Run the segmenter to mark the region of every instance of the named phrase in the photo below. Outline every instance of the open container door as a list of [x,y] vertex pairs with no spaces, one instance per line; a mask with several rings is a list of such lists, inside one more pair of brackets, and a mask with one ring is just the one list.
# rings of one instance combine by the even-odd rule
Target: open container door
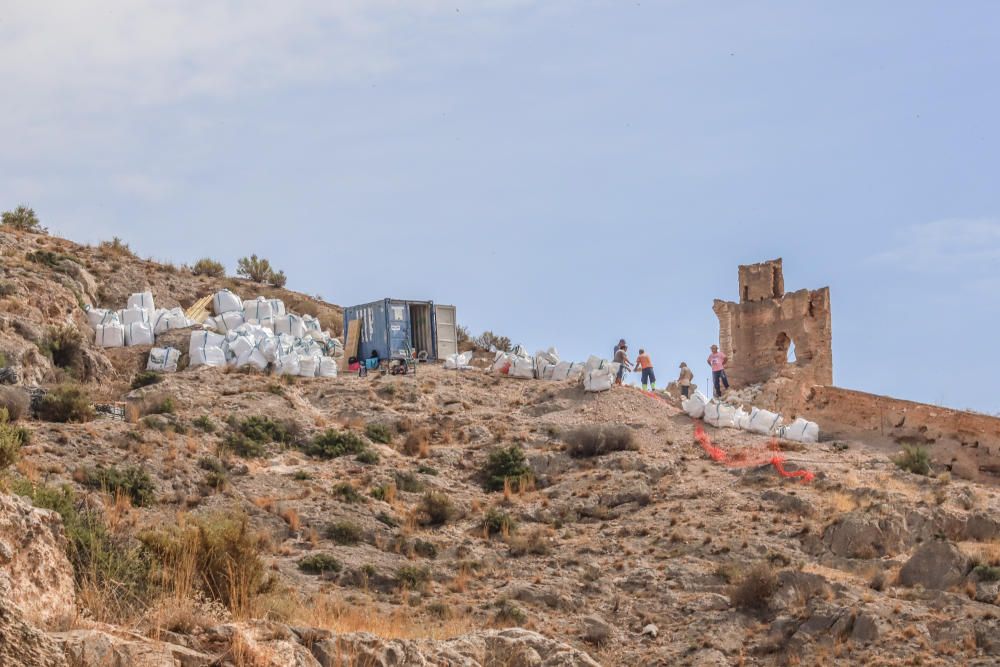
[[456,306],[450,305],[434,305],[436,319],[437,359],[446,359],[451,355],[458,353]]

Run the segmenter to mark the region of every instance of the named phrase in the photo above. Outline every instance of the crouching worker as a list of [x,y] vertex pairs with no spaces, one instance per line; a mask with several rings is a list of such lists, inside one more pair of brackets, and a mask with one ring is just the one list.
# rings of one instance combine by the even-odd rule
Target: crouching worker
[[693,378],[693,373],[684,361],[680,363],[680,371],[677,383],[679,385],[682,397],[690,397],[690,389]]
[[651,386],[652,391],[656,391],[656,381],[650,356],[646,353],[644,349],[640,349],[636,362],[636,367],[641,370],[641,383],[643,391],[648,391],[647,384]]

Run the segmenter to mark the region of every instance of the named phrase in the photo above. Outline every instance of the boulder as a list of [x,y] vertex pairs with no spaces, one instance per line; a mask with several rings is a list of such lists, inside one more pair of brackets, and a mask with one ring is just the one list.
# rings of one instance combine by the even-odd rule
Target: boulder
[[906,546],[905,531],[901,520],[897,517],[871,518],[857,511],[845,515],[824,532],[823,540],[831,552],[840,557],[863,559],[871,559],[899,553]]
[[919,585],[927,589],[946,590],[961,583],[969,571],[971,564],[970,559],[953,544],[946,541],[932,541],[919,546],[899,572],[899,581],[901,585],[913,587]]
[[74,572],[65,552],[65,540],[59,515],[52,511],[36,508],[25,498],[0,494],[0,596],[17,606],[27,621],[45,628],[55,628],[76,616]]
[[71,665],[99,665],[103,667],[157,667],[163,665],[177,665],[181,667],[207,667],[215,663],[213,657],[181,646],[151,640],[136,636],[126,638],[98,630],[83,629],[51,634],[53,639],[60,644],[65,655]]
[[876,641],[880,636],[882,631],[881,626],[885,624],[881,619],[866,612],[857,614],[855,618],[853,628],[850,637],[852,641],[860,643],[867,643]]
[[969,516],[965,528],[965,537],[969,540],[985,542],[993,541],[1000,533],[1000,523],[989,515],[981,513],[977,513]]
[[30,624],[26,622],[18,608],[2,596],[0,596],[0,665],[7,667],[67,667],[67,662],[57,642]]
[[597,614],[585,616],[581,621],[582,633],[583,639],[589,643],[600,646],[606,643],[610,639],[612,632],[612,627]]

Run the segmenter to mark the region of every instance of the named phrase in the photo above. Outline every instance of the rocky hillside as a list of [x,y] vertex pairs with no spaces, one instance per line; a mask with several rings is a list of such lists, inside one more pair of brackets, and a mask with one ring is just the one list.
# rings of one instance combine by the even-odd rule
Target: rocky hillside
[[[85,346],[81,393],[64,397],[69,406],[100,393],[128,403],[128,421],[97,420],[81,407],[76,424],[25,417],[0,429],[0,442],[23,442],[2,476],[6,493],[0,500],[0,663],[14,665],[578,665],[995,664],[999,658],[1000,500],[992,487],[909,472],[859,441],[779,446],[789,471],[804,466],[816,475],[809,484],[779,476],[772,465],[756,465],[770,440],[744,432],[708,430],[713,442],[742,466],[716,464],[694,438],[695,424],[672,403],[626,388],[586,395],[578,384],[503,379],[485,373],[420,366],[416,375],[286,379],[255,372],[199,368],[133,383],[137,366]],[[78,299],[117,303],[147,284],[164,306],[195,299],[216,283],[133,258],[44,237],[4,235],[3,282],[17,285],[0,305],[0,350],[17,364],[22,383],[68,379],[38,347],[49,326],[82,325]],[[35,246],[68,256],[36,268],[24,255]],[[113,296],[99,295],[113,276],[135,276]]]

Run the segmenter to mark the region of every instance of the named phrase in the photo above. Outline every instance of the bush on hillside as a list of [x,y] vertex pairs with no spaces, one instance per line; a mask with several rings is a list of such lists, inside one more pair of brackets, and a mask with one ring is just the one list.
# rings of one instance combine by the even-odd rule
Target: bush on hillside
[[64,423],[80,423],[94,419],[95,413],[88,394],[84,388],[75,384],[65,384],[56,387],[44,395],[39,403],[38,412],[39,418],[45,421]]
[[238,260],[237,275],[257,283],[264,284],[268,284],[278,287],[283,287],[286,282],[286,277],[283,271],[274,270],[271,266],[269,260],[262,258],[258,258],[256,254],[253,254],[249,257],[243,257]]
[[136,466],[132,466],[122,469],[112,466],[105,468],[92,468],[85,471],[83,482],[85,486],[101,490],[111,494],[123,493],[129,497],[133,505],[140,507],[149,507],[155,502],[155,487],[148,473],[143,469]]
[[303,452],[317,458],[330,459],[352,454],[359,454],[367,449],[367,444],[362,437],[350,431],[339,431],[331,429],[317,435],[310,441],[299,446]]
[[197,261],[192,268],[193,275],[205,276],[215,278],[221,278],[225,277],[225,268],[223,264],[209,258],[202,258]]
[[898,467],[912,473],[927,476],[931,471],[929,451],[924,447],[913,445],[905,445],[902,453],[892,460]]
[[480,335],[472,339],[472,343],[478,348],[485,351],[492,351],[509,352],[514,348],[509,337],[498,335],[491,331],[487,330]]
[[47,234],[47,229],[41,226],[38,217],[33,209],[24,205],[20,205],[11,211],[4,211],[0,217],[0,224],[16,229],[29,232]]
[[498,491],[503,489],[507,481],[514,483],[530,473],[530,469],[527,465],[523,450],[518,445],[510,445],[509,447],[497,449],[490,453],[489,457],[483,469],[484,485],[488,491]]
[[16,421],[28,415],[30,411],[30,397],[26,392],[18,387],[14,387],[0,386],[0,409],[6,409],[8,418],[11,422]]
[[574,457],[589,457],[598,456],[616,451],[638,450],[638,445],[634,439],[632,431],[625,426],[609,425],[591,425],[581,427],[567,433],[564,437],[567,447],[567,453]]
[[420,507],[420,511],[423,525],[440,526],[446,524],[457,514],[451,500],[446,493],[438,491],[429,491],[423,497]]
[[764,562],[755,565],[742,575],[730,591],[730,601],[736,608],[752,610],[761,610],[767,607],[769,601],[777,587],[777,577],[768,563]]
[[155,371],[147,371],[140,371],[133,379],[131,386],[133,390],[156,384],[162,381],[164,377],[162,373]]
[[372,441],[377,443],[388,444],[392,443],[392,433],[390,429],[386,424],[378,422],[369,422],[366,426],[365,431],[365,435]]
[[21,447],[27,444],[30,438],[30,433],[23,427],[13,425],[8,418],[8,413],[6,407],[0,407],[0,472],[17,462]]
[[297,565],[300,570],[309,574],[323,574],[328,572],[337,573],[342,569],[342,564],[337,558],[330,554],[324,553],[319,553],[306,556],[299,560]]
[[54,366],[64,370],[76,379],[83,379],[84,365],[82,352],[83,336],[75,327],[65,325],[58,327],[50,327],[39,346],[40,350],[51,360]]

